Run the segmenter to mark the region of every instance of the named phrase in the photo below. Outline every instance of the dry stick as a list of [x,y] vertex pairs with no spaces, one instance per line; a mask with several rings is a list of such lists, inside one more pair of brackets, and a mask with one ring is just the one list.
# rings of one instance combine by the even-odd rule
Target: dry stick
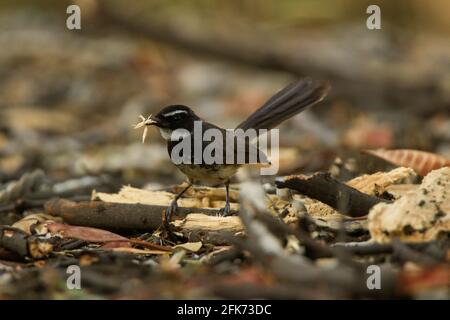
[[[89,201],[75,202],[63,199],[49,200],[45,205],[45,212],[50,215],[62,217],[65,222],[73,225],[94,227],[107,230],[134,231],[147,231],[159,228],[162,224],[162,216],[167,207],[158,205],[131,204],[123,203],[112,203],[97,201]],[[184,217],[189,213],[195,212],[211,215],[217,214],[217,210],[211,209],[178,207],[177,212],[177,217]]]
[[332,207],[341,213],[353,217],[360,217],[368,214],[369,210],[376,204],[381,202],[390,203],[390,201],[363,193],[333,178],[329,173],[320,172],[310,176],[299,175],[295,176],[289,176],[277,179],[276,184],[278,188],[287,188],[295,190],[309,197],[320,201]]
[[433,265],[438,263],[438,260],[433,257],[424,254],[410,247],[406,244],[397,239],[392,240],[393,253],[394,255],[404,261],[411,261],[419,264],[428,265]]
[[446,260],[447,244],[436,241],[417,243],[400,242],[399,239],[391,243],[361,242],[337,243],[330,246],[334,249],[342,249],[354,255],[364,256],[367,255],[390,254],[394,255],[402,260],[417,262],[421,264],[431,264]]
[[17,254],[21,257],[25,257],[29,255],[28,243],[27,239],[29,234],[19,229],[7,226],[0,226],[0,247],[4,248]]
[[23,258],[27,257],[37,259],[43,258],[53,251],[53,246],[49,240],[33,235],[28,235],[27,233],[20,229],[8,226],[0,226],[0,247],[2,247],[17,254]]

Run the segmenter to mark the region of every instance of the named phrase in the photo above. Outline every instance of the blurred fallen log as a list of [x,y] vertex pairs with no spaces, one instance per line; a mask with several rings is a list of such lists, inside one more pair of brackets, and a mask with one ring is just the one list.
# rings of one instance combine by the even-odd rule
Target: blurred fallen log
[[[114,231],[147,231],[159,228],[162,224],[162,217],[168,206],[153,205],[118,203],[111,203],[99,201],[89,201],[75,202],[63,199],[57,199],[46,202],[44,207],[47,214],[62,217],[66,223],[79,226],[85,226]],[[192,208],[179,207],[175,219],[184,217],[189,213],[201,213],[213,215],[217,214],[217,210],[212,209]]]
[[0,203],[8,203],[19,199],[23,197],[42,190],[43,189],[48,189],[49,185],[47,184],[45,175],[43,171],[38,169],[30,173],[26,173],[17,181],[9,182],[3,190],[0,190]]
[[227,299],[279,299],[325,299],[330,297],[317,291],[311,290],[308,288],[299,288],[299,286],[285,284],[272,286],[271,287],[253,284],[234,284],[230,285],[224,284],[213,285],[210,291],[222,298]]
[[[444,39],[438,41],[433,37],[424,36],[419,40],[407,42],[407,50],[402,46],[404,42],[394,43],[391,38],[392,34],[368,34],[365,26],[355,25],[320,33],[312,32],[308,29],[294,38],[290,37],[271,39],[270,35],[257,33],[249,37],[238,30],[229,30],[229,37],[210,28],[195,28],[183,27],[166,19],[162,22],[148,17],[144,20],[136,19],[137,13],[128,7],[124,8],[119,4],[112,5],[107,1],[98,1],[96,20],[140,36],[198,54],[208,55],[234,62],[255,67],[282,71],[301,76],[312,74],[323,77],[333,83],[333,94],[351,101],[360,107],[378,108],[382,105],[387,107],[407,108],[408,112],[423,116],[446,110],[450,101],[445,81],[441,81],[443,70],[438,70],[421,61],[448,61],[449,46],[443,45],[436,47],[436,43],[446,43]],[[390,54],[380,55],[368,48],[374,47]],[[410,65],[418,65],[413,74],[404,70],[411,70]],[[400,36],[408,40],[407,32]],[[366,62],[369,56],[373,64]],[[401,61],[392,57],[402,57]],[[430,92],[434,93],[430,101]]]
[[393,258],[396,258],[403,262],[410,261],[424,266],[437,265],[440,261],[431,256],[424,254],[418,250],[411,247],[402,242],[398,239],[396,239],[392,241],[393,251]]
[[320,172],[310,176],[301,175],[278,178],[275,182],[278,188],[287,188],[295,190],[309,197],[320,201],[334,208],[343,214],[353,217],[359,217],[367,215],[369,211],[375,204],[382,203],[390,203],[390,201],[377,197],[365,194],[331,177],[329,173]]

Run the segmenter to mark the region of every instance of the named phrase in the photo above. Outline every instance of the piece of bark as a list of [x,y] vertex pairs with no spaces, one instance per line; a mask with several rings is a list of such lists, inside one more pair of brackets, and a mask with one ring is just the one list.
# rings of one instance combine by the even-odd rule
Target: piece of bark
[[368,217],[368,228],[373,239],[378,242],[384,243],[391,242],[393,239],[398,238],[406,242],[416,242],[431,241],[436,239],[443,235],[450,233],[450,196],[447,191],[450,190],[450,168],[446,167],[433,171],[425,177],[419,188],[406,194],[391,204],[379,204],[372,208]]
[[420,185],[418,184],[400,184],[398,185],[392,185],[387,187],[385,191],[387,193],[395,199],[398,199],[410,192],[418,189]]
[[409,168],[401,167],[392,170],[388,172],[378,172],[368,175],[362,175],[351,180],[345,183],[349,186],[369,195],[379,196],[384,193],[389,186],[394,185],[401,183],[410,183],[414,181],[417,177],[414,171]]
[[17,254],[22,257],[26,257],[29,253],[28,249],[28,245],[27,241],[28,235],[27,233],[19,229],[6,226],[0,226],[0,247],[4,248]]
[[331,177],[329,173],[320,172],[310,176],[299,175],[295,176],[288,176],[283,178],[279,178],[276,182],[277,188],[289,188],[297,191],[309,197],[320,201],[334,208],[343,214],[353,217],[358,217],[366,215],[375,204],[382,203],[389,203],[389,201],[373,196],[367,195]]
[[[168,206],[153,205],[116,203],[110,203],[99,201],[89,201],[75,202],[63,199],[49,200],[45,205],[45,212],[53,216],[58,216],[63,218],[65,222],[73,225],[94,227],[107,230],[118,231],[147,231],[159,228],[162,224],[162,217]],[[217,210],[212,209],[192,208],[179,207],[177,211],[177,215],[173,217],[174,219],[187,216],[185,215],[193,212],[213,215],[217,214]]]
[[192,242],[195,241],[201,241],[204,243],[211,243],[216,245],[229,244],[228,237],[223,235],[237,234],[245,230],[239,217],[235,216],[221,217],[213,216],[209,216],[202,214],[188,214],[185,219],[172,222],[176,228],[176,231],[180,232]]
[[4,248],[17,254],[23,258],[28,257],[38,259],[45,257],[49,253],[53,251],[53,246],[47,239],[43,239],[35,236],[29,236],[25,231],[15,228],[7,226],[0,226],[0,247]]

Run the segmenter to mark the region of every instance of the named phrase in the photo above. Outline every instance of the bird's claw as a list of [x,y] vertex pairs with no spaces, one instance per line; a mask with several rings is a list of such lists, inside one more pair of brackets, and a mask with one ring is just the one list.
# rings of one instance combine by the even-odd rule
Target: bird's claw
[[217,214],[217,216],[224,217],[229,216],[231,213],[230,204],[228,203],[226,203],[225,207],[220,209]]

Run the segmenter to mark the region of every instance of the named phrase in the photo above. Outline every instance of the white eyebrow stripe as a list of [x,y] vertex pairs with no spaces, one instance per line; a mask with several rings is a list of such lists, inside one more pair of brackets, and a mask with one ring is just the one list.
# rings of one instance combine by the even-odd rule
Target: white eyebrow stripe
[[168,117],[173,116],[173,115],[182,113],[186,114],[189,112],[185,110],[177,110],[164,114],[165,117]]

